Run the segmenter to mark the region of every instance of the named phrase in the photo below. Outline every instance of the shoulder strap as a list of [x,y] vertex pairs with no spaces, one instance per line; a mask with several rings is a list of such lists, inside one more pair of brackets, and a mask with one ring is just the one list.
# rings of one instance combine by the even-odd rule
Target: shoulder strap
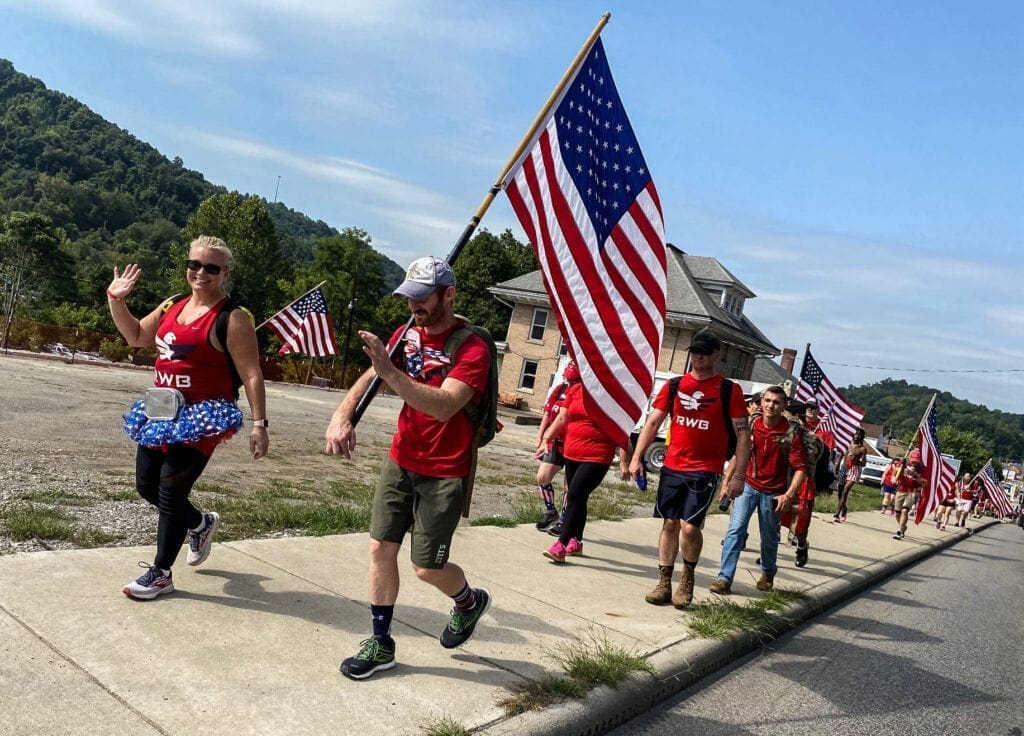
[[670,418],[674,418],[674,412],[675,402],[681,380],[681,376],[675,376],[669,379],[668,400],[668,412]]
[[242,381],[229,351],[227,338],[228,332],[228,326],[231,314],[234,310],[242,308],[229,298],[215,320],[215,331],[217,338],[221,345],[225,356],[227,360],[228,368],[231,375],[234,388],[234,393],[236,400],[239,396],[238,388],[242,385]]
[[731,380],[723,378],[720,391],[720,401],[728,439],[728,455],[727,459],[734,455],[737,442],[737,438],[730,411],[731,399],[732,393],[735,385]]

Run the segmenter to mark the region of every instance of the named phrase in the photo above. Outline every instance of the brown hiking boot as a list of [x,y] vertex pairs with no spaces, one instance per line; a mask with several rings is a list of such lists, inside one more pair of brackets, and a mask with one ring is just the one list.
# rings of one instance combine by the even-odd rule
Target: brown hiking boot
[[763,573],[759,580],[757,581],[756,586],[759,591],[769,591],[773,589],[774,581],[774,574]]
[[728,581],[720,579],[716,579],[709,587],[710,592],[721,595],[727,595],[731,593],[731,585]]
[[688,570],[684,567],[682,571],[680,581],[671,599],[672,604],[678,609],[682,609],[688,606],[693,600],[694,576],[692,572]]
[[669,603],[672,598],[672,573],[660,573],[660,579],[654,589],[645,595],[645,601],[653,605],[664,605]]

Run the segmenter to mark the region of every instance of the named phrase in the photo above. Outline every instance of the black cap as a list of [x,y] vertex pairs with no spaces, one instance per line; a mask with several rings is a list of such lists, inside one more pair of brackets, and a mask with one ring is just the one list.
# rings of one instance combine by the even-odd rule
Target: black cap
[[811,404],[797,401],[792,401],[787,407],[787,411],[791,414],[796,415],[803,415]]
[[709,355],[718,351],[721,349],[721,341],[716,335],[708,330],[701,330],[692,337],[688,350],[693,353]]
[[819,405],[817,401],[812,399],[804,403],[804,409],[810,408],[819,409]]

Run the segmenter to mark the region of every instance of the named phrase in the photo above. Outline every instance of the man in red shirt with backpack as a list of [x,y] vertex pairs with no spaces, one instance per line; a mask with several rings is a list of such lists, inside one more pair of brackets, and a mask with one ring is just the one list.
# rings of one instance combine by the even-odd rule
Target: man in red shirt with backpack
[[[767,591],[773,589],[780,532],[780,515],[791,509],[806,475],[806,456],[800,426],[793,426],[782,414],[788,398],[780,386],[771,386],[762,393],[761,414],[750,422],[751,442],[750,460],[747,464],[742,493],[736,497],[728,529],[723,542],[721,565],[717,578],[710,586],[711,593],[729,594],[750,520],[755,511],[758,515],[761,543],[761,576],[756,585],[758,590]],[[731,487],[722,490],[722,498],[733,494]],[[739,478],[741,467],[730,473]]]
[[[720,355],[721,343],[718,337],[704,329],[693,336],[689,348],[691,369],[686,375],[665,383],[654,400],[651,412],[637,440],[629,470],[635,477],[643,472],[643,457],[666,417],[671,417],[671,429],[664,465],[661,471],[654,517],[663,519],[659,542],[659,583],[644,599],[655,606],[671,603],[677,608],[684,608],[692,602],[694,573],[703,545],[702,527],[726,461],[735,453],[735,465],[740,469],[729,489],[730,495],[739,495],[750,449],[748,421],[742,390],[715,371],[715,363]],[[673,595],[671,586],[675,559],[682,551],[683,569],[678,587]]]
[[[395,664],[391,624],[399,588],[398,554],[406,534],[411,533],[411,559],[416,576],[452,598],[454,606],[439,642],[446,648],[458,647],[471,637],[480,618],[488,609],[492,598],[485,588],[471,588],[461,567],[448,561],[453,536],[463,510],[464,481],[472,473],[475,425],[464,409],[469,402],[480,403],[488,381],[491,359],[490,350],[484,338],[472,333],[448,354],[448,339],[466,323],[454,314],[455,278],[449,263],[430,257],[415,260],[394,295],[406,297],[415,325],[396,329],[386,347],[375,334],[359,331],[373,366],[358,379],[335,412],[326,432],[326,452],[349,458],[356,445],[355,429],[351,421],[356,407],[376,374],[404,401],[373,500],[370,531],[369,586],[373,637],[362,642],[359,652],[341,663],[341,672],[352,679],[364,679]],[[403,353],[392,363],[388,349],[400,340],[405,340]]]

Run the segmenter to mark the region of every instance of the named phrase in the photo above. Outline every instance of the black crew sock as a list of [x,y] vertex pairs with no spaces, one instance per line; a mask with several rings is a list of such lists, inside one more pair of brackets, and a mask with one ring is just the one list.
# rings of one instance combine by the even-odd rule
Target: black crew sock
[[683,562],[684,567],[689,573],[694,573],[697,565],[699,561],[692,561],[694,562],[687,561],[684,557]]
[[394,610],[394,605],[387,606],[371,604],[372,629],[374,638],[384,639],[390,641],[391,627]]

